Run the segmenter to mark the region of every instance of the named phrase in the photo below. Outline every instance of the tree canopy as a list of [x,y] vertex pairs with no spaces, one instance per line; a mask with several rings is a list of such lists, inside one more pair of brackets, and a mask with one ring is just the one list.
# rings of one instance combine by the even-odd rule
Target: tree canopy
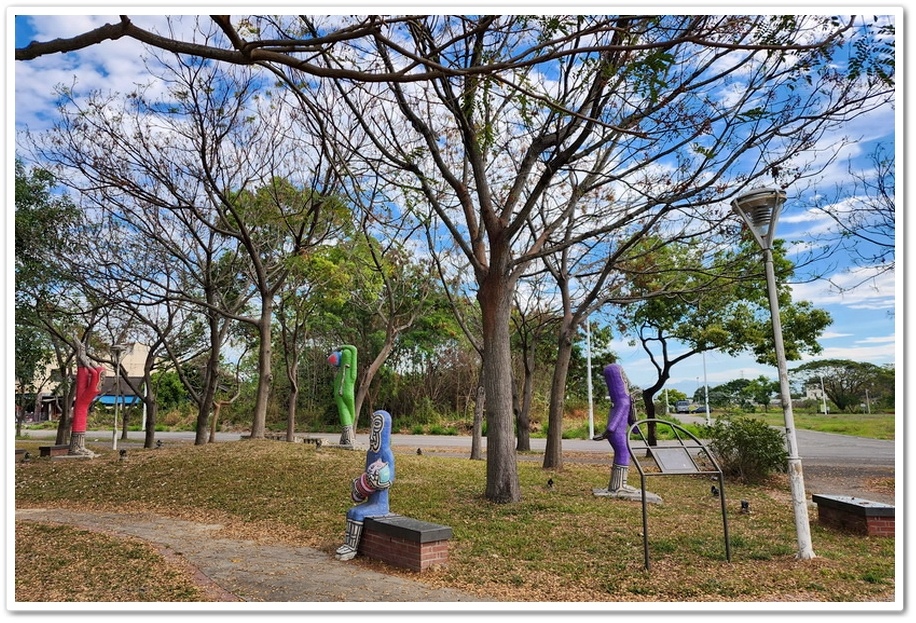
[[[726,203],[730,197],[765,181],[787,187],[817,175],[824,163],[808,159],[815,147],[826,153],[852,139],[841,138],[826,146],[818,143],[849,120],[893,99],[893,41],[884,22],[823,15],[564,15],[254,16],[172,17],[165,35],[143,27],[131,16],[70,38],[33,43],[15,51],[20,62],[101,44],[113,50],[126,37],[180,60],[191,88],[214,114],[204,118],[207,138],[181,157],[167,161],[172,170],[189,164],[188,182],[205,183],[207,204],[189,196],[181,207],[205,205],[223,215],[213,226],[230,224],[228,193],[244,187],[227,181],[262,164],[274,177],[281,168],[292,178],[296,162],[309,173],[306,187],[322,195],[346,195],[380,227],[404,217],[421,226],[428,252],[445,281],[477,299],[488,438],[486,497],[500,503],[520,500],[515,454],[510,321],[515,293],[531,274],[553,269],[564,303],[557,378],[565,378],[569,345],[577,325],[597,307],[632,297],[618,272],[648,235],[667,241],[734,241],[739,237]],[[205,80],[214,65],[250,68],[242,92]],[[253,91],[271,98],[255,132],[241,97]],[[165,141],[165,135],[148,128],[127,135]],[[126,178],[104,186],[118,195]],[[252,237],[237,237],[250,254]],[[261,305],[272,289],[260,286]],[[262,331],[271,310],[262,306]],[[227,122],[221,108],[238,111]]]
[[835,359],[826,359],[806,363],[794,368],[789,372],[794,379],[806,385],[816,383],[819,388],[821,383],[829,400],[835,404],[840,411],[858,411],[861,405],[869,401],[893,403],[894,389],[894,369],[887,367],[858,361]]

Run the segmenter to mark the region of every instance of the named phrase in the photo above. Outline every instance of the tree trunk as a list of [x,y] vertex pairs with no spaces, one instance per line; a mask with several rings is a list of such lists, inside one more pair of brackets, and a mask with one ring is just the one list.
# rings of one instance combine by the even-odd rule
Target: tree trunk
[[290,354],[291,360],[288,359],[286,369],[287,379],[290,385],[290,392],[287,405],[286,439],[289,443],[295,441],[296,416],[299,391],[299,377],[298,372],[300,360],[299,352],[294,345],[292,354]]
[[57,445],[69,444],[70,430],[72,423],[72,405],[75,398],[75,383],[70,383],[65,399],[63,402],[62,409],[57,429],[55,443]]
[[144,397],[144,403],[146,406],[146,419],[144,439],[144,448],[153,448],[155,444],[156,423],[158,414],[158,405],[156,399],[149,397]]
[[471,453],[470,459],[475,460],[482,460],[482,427],[484,414],[485,398],[485,391],[482,383],[477,386],[473,418]]
[[121,414],[122,418],[121,427],[121,440],[128,440],[128,429],[130,412],[133,408],[132,404],[130,408],[126,408],[124,404],[123,405],[125,396],[122,394],[120,398],[122,404],[121,407]]
[[291,389],[290,395],[288,401],[287,408],[286,437],[286,441],[291,442],[295,442],[295,431],[296,409],[299,391],[298,389],[298,385],[294,384]]
[[532,348],[525,356],[524,375],[522,387],[522,391],[517,416],[518,451],[530,451],[530,410],[533,399],[534,363],[534,349]]
[[212,416],[210,422],[210,429],[208,443],[214,443],[216,439],[215,436],[222,405],[222,401],[215,401],[213,405],[213,411]]
[[571,316],[567,315],[563,319],[558,335],[557,356],[552,379],[549,402],[548,423],[548,432],[543,465],[545,469],[563,469],[562,445],[563,419],[565,404],[565,394],[573,343],[573,325]]
[[658,380],[660,381],[651,387],[647,388],[642,391],[643,401],[647,414],[647,419],[650,420],[647,424],[647,444],[651,446],[657,445],[657,427],[655,421],[656,417],[654,401],[654,396],[658,389],[664,385],[668,377],[666,376]]
[[513,503],[521,499],[516,460],[512,403],[512,373],[510,339],[510,326],[512,285],[504,274],[491,266],[489,274],[484,278],[478,293],[478,299],[481,307],[483,348],[482,367],[483,385],[485,389],[485,410],[487,426],[487,474],[486,499],[497,503]]
[[353,424],[354,431],[356,430],[362,406],[368,395],[369,389],[374,378],[378,371],[387,359],[394,347],[394,341],[397,336],[389,331],[386,335],[386,338],[381,350],[373,360],[362,376],[355,395],[354,419]]
[[657,382],[651,386],[643,389],[642,393],[643,401],[646,410],[648,422],[647,427],[647,444],[651,446],[657,445],[657,428],[655,420],[656,416],[654,401],[654,397],[661,389],[670,378],[670,365],[666,365],[659,374]]
[[515,415],[517,440],[516,450],[522,452],[530,451],[530,419],[529,415],[530,403],[530,398],[528,394],[530,390],[532,381],[530,375],[526,373],[523,380],[523,388],[520,396],[515,386],[518,385],[513,381],[514,390],[513,393],[513,410]]
[[222,339],[222,333],[219,327],[219,321],[215,315],[211,313],[208,317],[210,336],[210,350],[203,374],[204,386],[199,397],[198,410],[196,425],[195,445],[205,445],[208,441],[208,424],[215,395],[218,381],[218,369]]
[[261,315],[258,324],[259,339],[258,370],[259,376],[254,409],[251,433],[251,439],[263,439],[265,434],[266,416],[269,398],[273,379],[271,363],[272,355],[272,329],[271,324],[273,309],[272,299],[268,296],[262,299]]

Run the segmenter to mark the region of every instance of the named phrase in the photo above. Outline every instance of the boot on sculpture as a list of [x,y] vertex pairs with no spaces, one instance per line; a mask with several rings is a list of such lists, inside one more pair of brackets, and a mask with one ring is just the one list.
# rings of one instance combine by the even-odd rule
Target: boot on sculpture
[[342,561],[347,561],[352,559],[356,556],[363,528],[363,522],[349,519],[347,521],[345,537],[345,543],[337,548],[335,558]]

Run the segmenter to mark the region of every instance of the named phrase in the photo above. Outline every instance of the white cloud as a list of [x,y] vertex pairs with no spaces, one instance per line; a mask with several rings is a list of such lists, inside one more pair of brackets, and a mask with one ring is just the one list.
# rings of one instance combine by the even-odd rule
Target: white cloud
[[895,362],[896,354],[896,340],[892,337],[890,341],[876,343],[872,340],[864,340],[863,342],[870,345],[862,346],[857,342],[850,346],[827,347],[816,356],[810,356],[802,357],[803,361],[811,361],[825,359],[838,359],[872,363],[876,365]]
[[894,309],[896,305],[895,291],[896,287],[895,270],[876,273],[876,267],[852,267],[823,279],[808,283],[796,284],[792,286],[793,300],[807,300],[813,302],[816,306],[839,305],[855,309],[888,310]]
[[829,339],[840,339],[852,336],[854,334],[843,332],[829,331],[825,331],[820,337],[821,341]]

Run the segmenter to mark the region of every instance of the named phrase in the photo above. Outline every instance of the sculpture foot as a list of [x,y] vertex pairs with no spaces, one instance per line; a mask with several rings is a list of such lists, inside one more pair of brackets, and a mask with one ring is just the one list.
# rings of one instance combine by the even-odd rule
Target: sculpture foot
[[336,551],[335,559],[342,561],[348,561],[353,559],[357,554],[357,550],[353,548],[348,545],[343,545]]
[[73,456],[79,456],[93,458],[97,456],[97,454],[85,447],[85,433],[72,433],[71,437],[70,446],[68,450],[68,455]]
[[363,523],[353,520],[348,519],[346,527],[345,543],[336,549],[335,556],[336,560],[347,561],[352,559],[357,555],[359,542],[363,527]]
[[[631,488],[627,490],[621,489],[614,491],[602,488],[594,488],[593,495],[597,497],[607,497],[626,500],[637,501],[642,501],[642,494],[640,490]],[[646,502],[652,504],[663,504],[663,500],[658,494],[646,491]]]

